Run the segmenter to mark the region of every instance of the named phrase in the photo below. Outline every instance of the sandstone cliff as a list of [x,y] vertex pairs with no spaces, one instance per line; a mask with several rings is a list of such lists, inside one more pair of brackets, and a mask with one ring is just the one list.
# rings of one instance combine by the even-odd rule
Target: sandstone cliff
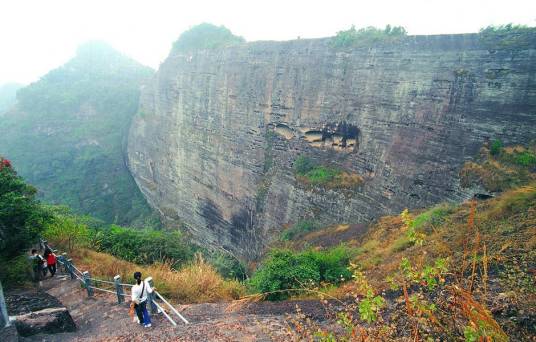
[[[338,222],[367,222],[381,215],[399,212],[405,207],[416,208],[443,201],[456,201],[472,196],[475,190],[460,187],[458,174],[463,162],[476,156],[483,143],[498,138],[507,143],[525,142],[536,137],[536,47],[520,50],[494,49],[483,45],[476,34],[408,37],[395,44],[339,50],[331,48],[328,39],[248,43],[224,49],[187,53],[173,52],[161,66],[152,83],[142,91],[140,109],[131,126],[128,144],[129,167],[138,185],[150,204],[158,210],[169,227],[182,222],[199,241],[232,250],[246,259],[255,259],[283,225],[307,218],[326,224]],[[296,180],[292,166],[298,155],[306,155],[320,163],[329,164],[360,175],[365,180],[357,190],[306,187]]]

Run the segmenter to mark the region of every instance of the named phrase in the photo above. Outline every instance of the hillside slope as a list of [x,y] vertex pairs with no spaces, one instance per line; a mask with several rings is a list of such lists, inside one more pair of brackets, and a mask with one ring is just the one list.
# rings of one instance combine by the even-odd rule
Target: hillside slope
[[404,211],[401,215],[382,217],[364,234],[350,225],[340,225],[321,229],[298,236],[285,244],[292,250],[299,250],[303,248],[324,249],[339,243],[346,245],[353,255],[354,279],[338,288],[328,290],[328,295],[354,300],[359,304],[359,314],[351,311],[352,325],[361,326],[362,322],[363,284],[386,301],[379,311],[381,316],[366,332],[383,340],[399,340],[429,336],[435,339],[477,341],[481,338],[490,338],[494,341],[531,341],[536,331],[536,283],[536,145],[529,148],[518,146],[498,149],[493,156],[488,149],[483,148],[477,162],[468,163],[462,173],[478,172],[467,182],[501,185],[503,192],[495,194],[495,198],[473,199],[460,204],[446,203],[413,212]]
[[72,60],[42,77],[39,81],[18,91],[18,105],[6,113],[0,122],[0,153],[11,160],[18,171],[26,180],[40,189],[40,196],[45,202],[68,205],[79,213],[92,215],[109,223],[139,226],[159,224],[126,168],[123,156],[123,146],[132,115],[136,112],[140,87],[152,74],[152,70],[122,55],[104,43],[92,42],[81,46]]
[[16,101],[16,93],[23,85],[16,83],[7,83],[0,86],[0,115],[7,111]]

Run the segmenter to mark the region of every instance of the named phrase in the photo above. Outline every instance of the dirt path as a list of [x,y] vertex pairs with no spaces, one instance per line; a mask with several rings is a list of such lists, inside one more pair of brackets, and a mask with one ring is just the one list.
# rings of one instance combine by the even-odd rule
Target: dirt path
[[128,303],[118,305],[114,295],[101,292],[97,292],[93,298],[88,298],[86,291],[80,287],[80,283],[61,275],[43,282],[43,288],[46,292],[60,300],[69,311],[78,328],[76,332],[50,335],[37,335],[27,338],[22,338],[21,341],[275,341],[287,341],[285,317],[287,313],[294,313],[296,304],[314,317],[321,318],[323,314],[322,306],[316,301],[285,302],[273,303],[255,303],[233,312],[225,312],[229,303],[211,303],[179,306],[178,310],[192,323],[187,325],[177,322],[179,326],[173,327],[161,314],[152,316],[153,328],[144,328],[132,322],[128,312],[129,308]]

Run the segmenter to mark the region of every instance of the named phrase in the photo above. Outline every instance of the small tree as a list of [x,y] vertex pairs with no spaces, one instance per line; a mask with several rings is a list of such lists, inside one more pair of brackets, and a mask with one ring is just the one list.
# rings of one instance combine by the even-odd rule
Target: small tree
[[44,236],[49,240],[66,247],[70,253],[76,245],[85,245],[89,238],[89,230],[86,224],[84,224],[81,218],[71,215],[68,208],[64,207],[49,207],[50,212],[53,213],[53,219],[48,222],[45,229]]
[[490,150],[491,155],[495,156],[500,154],[501,150],[502,152],[503,145],[502,141],[498,139],[496,139],[491,143]]
[[45,224],[50,217],[35,198],[37,190],[33,187],[25,183],[23,179],[19,177],[9,161],[0,157],[0,258],[13,258],[19,255],[36,241]]

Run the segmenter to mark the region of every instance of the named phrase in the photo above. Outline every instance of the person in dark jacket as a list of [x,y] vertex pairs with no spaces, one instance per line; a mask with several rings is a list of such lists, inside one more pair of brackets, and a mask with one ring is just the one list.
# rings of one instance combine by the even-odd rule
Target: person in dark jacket
[[44,262],[44,258],[40,255],[38,254],[36,249],[32,249],[31,251],[31,255],[29,258],[32,265],[33,275],[34,281],[39,282],[42,278],[43,274]]

